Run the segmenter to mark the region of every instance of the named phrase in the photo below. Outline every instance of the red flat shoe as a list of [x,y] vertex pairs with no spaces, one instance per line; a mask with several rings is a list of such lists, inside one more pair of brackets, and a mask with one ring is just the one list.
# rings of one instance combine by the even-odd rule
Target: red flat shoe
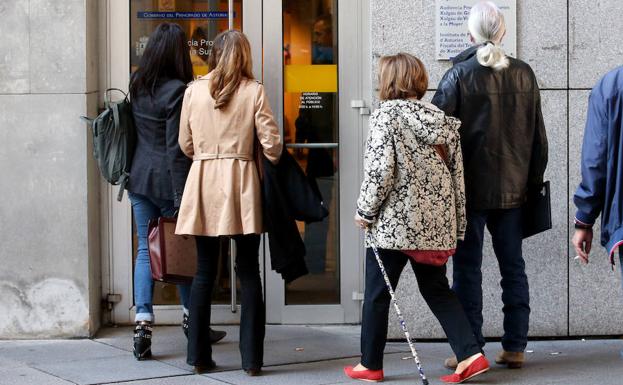
[[476,376],[486,372],[489,370],[489,364],[487,360],[484,356],[480,356],[480,357],[473,361],[462,373],[458,374],[455,373],[453,374],[441,377],[440,379],[445,383],[455,384],[462,383]]
[[372,370],[354,371],[352,366],[344,367],[344,371],[347,376],[353,379],[355,379],[370,382],[379,382],[383,381],[384,377],[383,370]]

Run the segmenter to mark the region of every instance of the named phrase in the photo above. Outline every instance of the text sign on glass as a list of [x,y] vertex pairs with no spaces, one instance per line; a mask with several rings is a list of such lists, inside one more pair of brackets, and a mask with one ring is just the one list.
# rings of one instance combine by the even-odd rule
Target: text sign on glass
[[[468,20],[471,8],[478,1],[474,0],[436,0],[436,56],[437,60],[449,60],[471,46],[468,30]],[[496,0],[495,3],[503,12],[507,27],[506,34],[502,41],[502,47],[508,56],[516,57],[516,29],[517,23],[516,0]]]
[[[194,12],[154,12],[142,11],[137,13],[137,18],[140,19],[228,19],[229,13],[225,11]],[[235,12],[234,15],[235,18]]]

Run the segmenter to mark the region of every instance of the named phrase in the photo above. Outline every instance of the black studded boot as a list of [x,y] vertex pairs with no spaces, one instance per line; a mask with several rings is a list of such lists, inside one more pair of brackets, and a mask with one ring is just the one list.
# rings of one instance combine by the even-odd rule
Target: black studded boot
[[140,321],[139,323],[138,321],[134,330],[134,346],[133,353],[137,360],[142,360],[151,358],[152,354],[151,349],[152,327],[151,322],[145,321]]
[[186,337],[187,338],[188,338],[189,326],[189,317],[188,315],[184,313],[183,315],[182,326],[183,331]]

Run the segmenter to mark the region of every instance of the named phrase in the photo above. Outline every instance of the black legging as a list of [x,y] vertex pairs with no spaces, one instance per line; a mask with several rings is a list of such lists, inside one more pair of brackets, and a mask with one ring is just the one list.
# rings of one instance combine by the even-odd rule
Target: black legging
[[[445,266],[440,267],[416,263],[401,251],[378,249],[380,256],[393,288],[395,289],[401,274],[406,264],[410,261],[418,283],[419,290],[433,313],[440,323],[459,362],[473,355],[481,352],[468,320],[459,301],[453,291],[449,288]],[[362,365],[372,370],[379,370],[383,368],[383,354],[386,342],[388,325],[388,314],[390,303],[390,296],[372,249],[368,248],[366,255],[366,276],[361,337]]]
[[[237,250],[235,270],[241,285],[241,295],[240,348],[243,369],[260,369],[263,365],[263,346],[265,331],[265,308],[262,292],[262,286],[259,271],[258,252],[260,240],[260,236],[255,234],[235,236]],[[197,271],[192,284],[190,299],[189,316],[189,331],[187,363],[193,366],[209,366],[212,358],[209,330],[211,314],[211,298],[217,269],[219,246],[219,237],[196,237],[198,256]]]

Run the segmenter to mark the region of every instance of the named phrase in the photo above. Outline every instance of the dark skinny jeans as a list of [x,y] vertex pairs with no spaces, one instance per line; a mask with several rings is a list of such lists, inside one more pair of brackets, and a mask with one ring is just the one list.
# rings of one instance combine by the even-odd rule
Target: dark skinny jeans
[[[379,249],[379,253],[392,286],[395,290],[401,274],[406,264],[410,262],[418,283],[419,290],[433,313],[440,323],[459,362],[473,355],[481,352],[469,322],[455,294],[449,287],[445,266],[440,267],[416,263],[405,254],[400,251]],[[378,265],[372,249],[368,247],[366,255],[366,276],[361,337],[362,365],[371,370],[379,370],[383,368],[383,354],[386,342],[388,325],[388,315],[391,298]],[[404,306],[409,303],[398,300],[400,305]]]
[[[239,348],[241,353],[243,369],[260,369],[263,365],[263,347],[265,332],[265,306],[263,298],[258,258],[260,236],[255,234],[235,236],[237,250],[235,270],[241,285],[241,306],[240,339]],[[212,351],[209,331],[211,312],[211,301],[213,288],[217,270],[219,246],[219,239],[215,237],[208,237],[196,236],[198,256],[197,271],[191,287],[189,315],[189,333],[187,359],[188,364],[194,366],[209,366],[212,359]]]

